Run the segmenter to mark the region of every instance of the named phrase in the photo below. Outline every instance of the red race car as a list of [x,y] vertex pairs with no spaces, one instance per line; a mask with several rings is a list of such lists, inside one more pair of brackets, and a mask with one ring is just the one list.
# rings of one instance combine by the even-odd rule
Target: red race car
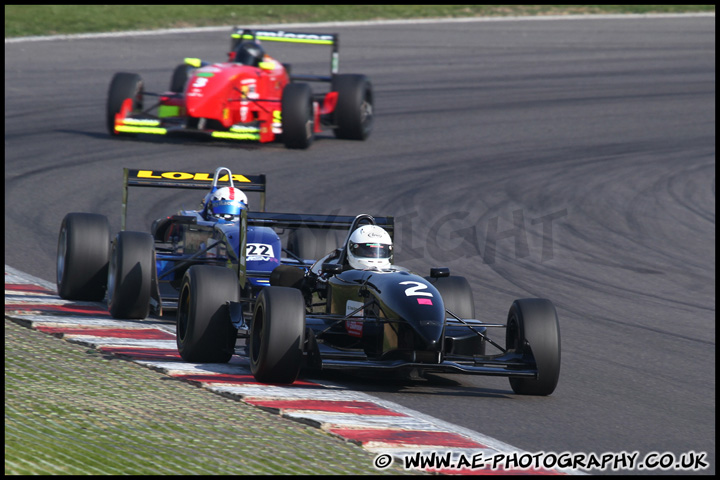
[[[373,91],[371,81],[363,74],[338,74],[338,34],[295,33],[285,31],[233,28],[228,62],[210,64],[195,58],[188,58],[173,71],[169,91],[160,94],[145,92],[142,78],[138,74],[121,72],[115,74],[110,84],[107,103],[107,127],[111,135],[119,135],[192,133],[215,138],[265,143],[280,140],[289,148],[305,149],[310,146],[316,134],[326,128],[331,128],[338,139],[365,140],[373,128]],[[290,65],[281,63],[265,53],[260,42],[282,42],[292,44],[323,45],[332,47],[329,75],[290,75]],[[314,93],[307,82],[328,82],[331,89],[325,93]],[[153,105],[147,105],[149,96]]]

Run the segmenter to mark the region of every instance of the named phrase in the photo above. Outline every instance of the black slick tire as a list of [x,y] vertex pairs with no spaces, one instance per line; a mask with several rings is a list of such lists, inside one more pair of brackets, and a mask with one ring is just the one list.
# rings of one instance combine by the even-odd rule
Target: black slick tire
[[309,85],[302,83],[288,83],[283,90],[281,101],[282,129],[282,139],[285,146],[291,149],[305,149],[309,147],[314,139],[314,117],[312,96],[312,92]]
[[250,346],[249,351],[252,374],[260,382],[274,384],[291,384],[297,379],[302,365],[305,325],[305,305],[301,292],[295,288],[269,286],[262,289],[257,299],[250,331]]
[[115,121],[115,115],[121,110],[123,102],[129,98],[133,99],[133,106],[132,111],[142,111],[143,107],[143,94],[144,90],[142,78],[137,74],[133,73],[118,72],[113,77],[110,84],[106,108],[106,120],[108,132],[112,135],[133,135],[116,133],[114,129]]
[[317,260],[339,247],[340,241],[338,240],[336,231],[331,229],[305,228],[298,228],[290,231],[287,242],[288,250],[299,258],[306,260]]
[[192,66],[185,64],[178,64],[174,70],[171,78],[170,87],[170,91],[176,93],[183,93],[185,88],[186,82],[190,76],[190,72],[194,69]]
[[373,91],[371,82],[366,76],[357,74],[334,75],[331,89],[338,92],[338,98],[334,116],[335,127],[334,132],[336,138],[352,140],[364,140],[370,135],[373,125]]
[[184,361],[195,363],[227,363],[233,355],[238,331],[231,324],[227,301],[240,301],[240,291],[236,271],[224,267],[204,265],[196,265],[189,268],[185,273],[182,280],[178,305],[176,327],[177,348]]
[[102,301],[105,296],[108,276],[108,268],[110,252],[110,228],[108,220],[104,215],[85,213],[69,213],[63,219],[58,239],[57,258],[57,285],[58,293],[61,298],[71,300]]
[[128,319],[145,319],[149,312],[152,287],[152,275],[155,258],[153,237],[149,234],[143,232],[121,231],[117,235],[112,245],[108,279],[108,308],[113,318]]
[[509,378],[512,389],[516,394],[545,396],[550,394],[555,390],[559,378],[561,353],[559,323],[555,307],[549,300],[536,298],[515,300],[509,310],[506,332],[506,347],[509,352],[522,353],[524,357],[531,359],[535,362],[537,370],[537,379],[523,378]]
[[474,301],[471,288],[466,278],[459,276],[438,277],[440,278],[425,277],[441,294],[445,308],[462,319],[475,319],[475,310]]

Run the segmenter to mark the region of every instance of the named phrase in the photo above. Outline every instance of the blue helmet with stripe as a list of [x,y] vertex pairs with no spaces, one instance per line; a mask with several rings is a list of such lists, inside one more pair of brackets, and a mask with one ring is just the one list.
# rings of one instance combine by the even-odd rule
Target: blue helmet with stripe
[[247,208],[247,196],[240,190],[233,187],[221,187],[210,194],[206,202],[209,202],[208,209],[209,215],[215,218],[228,221],[234,221],[238,220],[242,210]]

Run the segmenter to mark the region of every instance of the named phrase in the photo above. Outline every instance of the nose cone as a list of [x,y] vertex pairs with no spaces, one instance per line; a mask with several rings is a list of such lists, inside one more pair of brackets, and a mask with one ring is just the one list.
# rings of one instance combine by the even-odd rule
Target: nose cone
[[420,345],[418,345],[421,349],[429,351],[439,351],[442,345],[443,329],[443,320],[419,320],[414,327],[416,331]]

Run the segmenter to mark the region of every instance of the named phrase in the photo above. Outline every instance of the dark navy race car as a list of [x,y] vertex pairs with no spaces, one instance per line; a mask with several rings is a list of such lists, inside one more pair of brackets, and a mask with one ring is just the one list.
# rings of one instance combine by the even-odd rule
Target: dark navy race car
[[[242,296],[243,272],[216,266],[193,266],[185,272],[180,291],[177,319],[177,343],[182,359],[191,362],[228,362],[236,349],[236,337],[243,338],[253,374],[259,382],[284,384],[295,382],[302,369],[382,370],[422,374],[428,372],[461,373],[509,377],[512,389],[519,394],[550,395],[557,385],[560,367],[560,338],[557,314],[552,302],[544,299],[519,299],[512,303],[505,325],[476,319],[472,291],[465,277],[451,276],[448,268],[431,268],[428,276],[418,275],[392,263],[392,217],[355,216],[347,229],[345,217],[327,218],[320,235],[303,225],[295,233],[313,241],[304,247],[317,253],[317,241],[329,246],[326,235],[330,228],[346,228],[346,240],[310,266],[298,255],[299,264],[283,263],[272,269],[269,286],[262,288],[251,301]],[[488,330],[505,328],[505,339],[499,343],[488,337]]]

